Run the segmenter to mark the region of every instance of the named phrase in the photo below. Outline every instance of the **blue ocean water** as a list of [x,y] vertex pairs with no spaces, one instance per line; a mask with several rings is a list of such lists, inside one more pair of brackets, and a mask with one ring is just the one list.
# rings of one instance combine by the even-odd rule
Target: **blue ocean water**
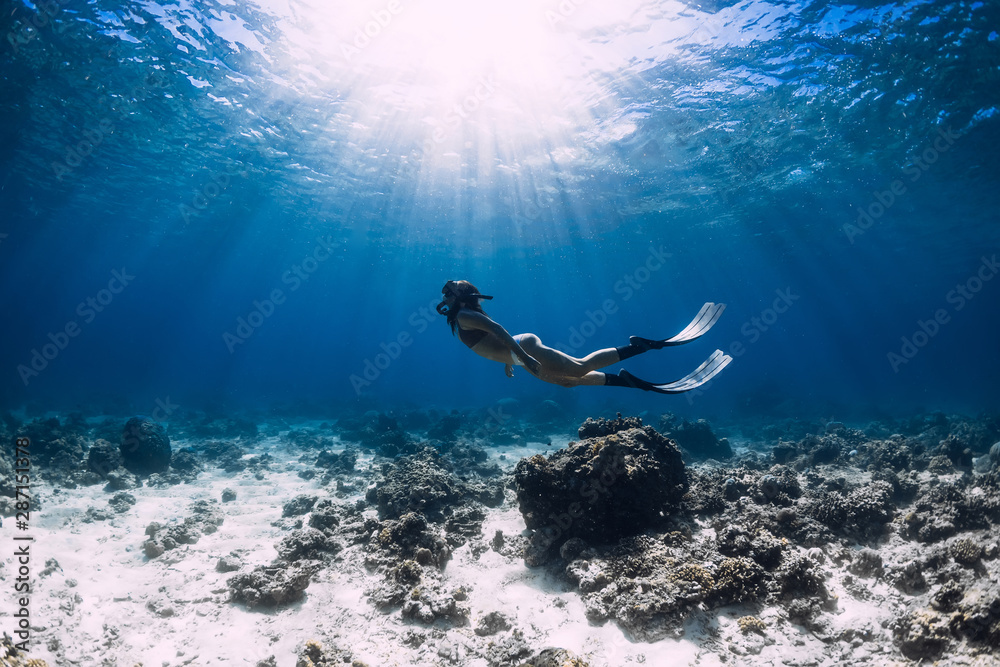
[[[306,0],[135,2],[10,1],[0,16],[0,258],[2,330],[0,402],[5,408],[123,410],[169,415],[174,406],[301,410],[487,406],[510,396],[529,403],[548,399],[578,411],[669,411],[692,416],[821,415],[837,418],[925,410],[995,411],[1000,393],[998,173],[1000,73],[1000,6],[990,2],[668,2],[381,0],[347,3]],[[550,386],[469,353],[433,309],[445,280],[462,278],[494,297],[485,310],[512,333],[530,332],[575,354],[627,343],[627,336],[668,337],[680,330],[707,300],[729,304],[716,328],[695,344],[632,358],[621,366],[654,382],[680,378],[718,347],[734,356],[734,363],[706,388],[674,398],[618,388]]]

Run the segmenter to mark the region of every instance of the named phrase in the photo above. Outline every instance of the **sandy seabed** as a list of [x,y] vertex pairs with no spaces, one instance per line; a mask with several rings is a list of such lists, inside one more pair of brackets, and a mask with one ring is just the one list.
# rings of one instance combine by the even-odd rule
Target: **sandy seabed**
[[[550,568],[526,566],[524,559],[498,549],[475,548],[471,541],[453,550],[441,576],[447,586],[467,591],[468,624],[437,621],[429,624],[403,618],[399,611],[378,611],[365,594],[384,577],[366,567],[363,545],[348,545],[314,575],[302,599],[284,606],[251,608],[230,600],[228,581],[234,574],[216,569],[221,557],[233,557],[244,572],[277,559],[276,545],[303,521],[282,515],[285,504],[300,493],[332,499],[334,487],[299,475],[316,467],[279,432],[242,445],[246,457],[270,455],[268,465],[233,473],[209,466],[185,483],[130,489],[136,503],[120,512],[107,509],[113,493],[100,484],[65,489],[34,478],[30,492],[41,501],[26,531],[17,531],[13,517],[4,518],[0,537],[5,543],[0,579],[7,594],[1,630],[13,634],[14,582],[18,567],[14,536],[31,535],[30,656],[52,665],[178,667],[185,665],[296,666],[308,641],[341,648],[352,665],[491,665],[488,648],[499,634],[476,634],[477,622],[492,612],[505,613],[525,643],[537,650],[559,646],[593,667],[639,664],[656,666],[910,664],[893,643],[892,622],[905,613],[912,597],[879,578],[852,577],[835,549],[788,547],[814,560],[822,570],[830,598],[821,632],[793,623],[780,605],[734,605],[693,611],[671,637],[648,642],[631,640],[615,622],[592,623],[573,584]],[[216,531],[150,559],[143,548],[151,522],[166,524],[189,516],[193,501],[216,501],[223,520]],[[528,534],[512,489],[500,506],[486,509],[480,546],[499,530],[508,537]],[[387,461],[362,451],[352,476],[359,482],[336,494],[337,502],[350,503],[364,499],[369,479]],[[551,453],[569,442],[565,437],[543,445],[489,448],[489,459],[508,473],[522,457]],[[891,534],[877,548],[887,566],[918,557],[923,546]],[[964,651],[936,656],[937,665],[1000,665],[991,653]],[[978,560],[979,580],[997,582],[999,560]],[[760,632],[742,630],[737,620],[751,615],[764,623]],[[715,531],[707,522],[698,522],[702,539],[712,539]],[[996,543],[996,532],[975,536],[986,546]],[[194,441],[175,440],[174,450],[199,444]],[[236,499],[221,503],[224,489],[235,491]],[[376,520],[377,510],[369,505],[363,515]],[[711,462],[690,466],[692,470],[721,465]],[[858,470],[845,469],[844,476],[864,477]],[[296,424],[296,428],[317,428],[316,424]],[[334,452],[345,447],[334,438]]]

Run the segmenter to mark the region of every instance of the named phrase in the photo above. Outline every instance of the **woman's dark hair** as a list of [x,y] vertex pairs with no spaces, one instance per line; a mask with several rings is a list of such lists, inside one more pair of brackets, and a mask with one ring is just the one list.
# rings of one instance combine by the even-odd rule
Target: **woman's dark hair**
[[453,280],[446,283],[442,290],[442,295],[455,297],[455,304],[444,309],[444,300],[438,307],[438,311],[445,315],[454,335],[457,330],[457,317],[460,310],[466,308],[486,314],[479,303],[480,297],[479,290],[471,283],[465,280]]

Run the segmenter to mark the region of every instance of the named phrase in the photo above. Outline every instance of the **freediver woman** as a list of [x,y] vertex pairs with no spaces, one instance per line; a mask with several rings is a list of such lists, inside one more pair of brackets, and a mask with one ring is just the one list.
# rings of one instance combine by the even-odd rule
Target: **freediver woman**
[[543,381],[567,387],[586,385],[629,387],[666,394],[682,393],[697,388],[712,379],[732,361],[731,357],[717,350],[693,372],[678,380],[667,383],[652,383],[638,378],[624,369],[616,374],[597,370],[650,350],[679,345],[697,339],[708,331],[722,314],[726,304],[706,303],[689,325],[674,337],[661,341],[632,336],[629,345],[598,350],[582,358],[576,358],[544,345],[536,335],[528,333],[513,336],[484,312],[480,302],[494,297],[481,294],[473,284],[464,280],[449,280],[442,289],[443,299],[437,306],[437,311],[446,317],[453,333],[474,352],[487,359],[504,364],[507,377],[513,377],[513,365],[521,366]]

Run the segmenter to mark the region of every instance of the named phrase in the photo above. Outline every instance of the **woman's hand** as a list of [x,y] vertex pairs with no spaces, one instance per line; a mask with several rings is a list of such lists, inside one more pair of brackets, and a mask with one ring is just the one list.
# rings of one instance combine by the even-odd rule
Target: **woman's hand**
[[513,377],[513,368],[511,364],[506,364],[505,367],[505,372],[507,377]]

